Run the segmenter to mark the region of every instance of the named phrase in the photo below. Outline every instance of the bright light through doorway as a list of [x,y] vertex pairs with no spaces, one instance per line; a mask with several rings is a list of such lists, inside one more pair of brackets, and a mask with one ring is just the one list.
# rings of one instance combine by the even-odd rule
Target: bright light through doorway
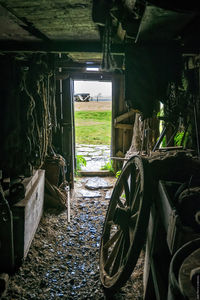
[[95,101],[96,99],[96,98],[100,96],[103,99],[111,99],[112,91],[112,82],[94,81],[74,81],[74,94],[83,93],[90,93],[90,95]]
[[75,128],[76,155],[77,161],[77,166],[81,163],[83,158],[86,160],[86,165],[81,166],[81,171],[98,171],[109,163],[110,159],[111,133],[112,96],[112,82],[94,81],[76,81],[74,83],[74,90]]

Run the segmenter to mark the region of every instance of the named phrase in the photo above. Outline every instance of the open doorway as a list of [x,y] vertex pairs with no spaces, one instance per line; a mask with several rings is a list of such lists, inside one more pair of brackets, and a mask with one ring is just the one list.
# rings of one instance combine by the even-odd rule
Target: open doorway
[[107,169],[108,171],[111,167],[110,157],[111,141],[111,129],[112,107],[112,81],[100,81],[74,80],[74,104],[75,126],[76,163],[78,170],[87,171],[98,171],[102,169]]

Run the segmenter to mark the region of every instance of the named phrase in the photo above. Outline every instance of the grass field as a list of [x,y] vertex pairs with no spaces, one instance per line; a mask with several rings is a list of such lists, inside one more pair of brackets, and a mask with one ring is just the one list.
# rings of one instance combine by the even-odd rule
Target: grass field
[[101,103],[101,110],[99,110],[97,105],[93,111],[91,105],[89,105],[89,110],[87,103],[83,103],[87,105],[82,105],[81,110],[80,107],[77,110],[75,105],[75,125],[76,143],[81,144],[97,144],[106,145],[110,144],[111,140],[111,111],[107,105],[104,106],[105,112]]

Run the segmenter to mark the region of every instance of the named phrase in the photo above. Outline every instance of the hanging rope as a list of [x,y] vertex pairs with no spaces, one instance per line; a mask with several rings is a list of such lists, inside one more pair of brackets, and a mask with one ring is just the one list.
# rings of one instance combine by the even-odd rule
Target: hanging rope
[[110,15],[108,13],[106,20],[104,32],[103,37],[103,56],[102,65],[102,69],[108,71],[112,70],[116,68],[116,63],[113,57],[111,52],[112,36],[112,19]]

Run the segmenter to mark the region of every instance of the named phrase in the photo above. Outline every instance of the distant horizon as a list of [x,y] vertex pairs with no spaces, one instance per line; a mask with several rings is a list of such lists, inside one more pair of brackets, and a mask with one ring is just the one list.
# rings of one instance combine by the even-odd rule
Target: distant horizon
[[91,97],[96,98],[105,98],[111,99],[112,97],[112,82],[93,81],[82,81],[74,80],[74,94],[83,93],[89,93]]

